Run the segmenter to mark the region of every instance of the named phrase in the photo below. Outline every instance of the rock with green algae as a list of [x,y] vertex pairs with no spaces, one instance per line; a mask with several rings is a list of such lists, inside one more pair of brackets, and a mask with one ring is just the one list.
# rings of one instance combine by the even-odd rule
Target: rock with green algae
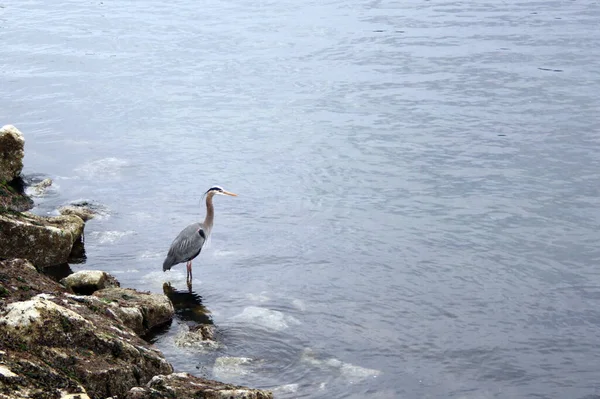
[[21,258],[29,260],[38,267],[44,267],[67,263],[73,246],[82,236],[84,229],[84,221],[76,215],[64,215],[53,217],[43,217],[28,213],[5,212],[0,214],[0,258]]
[[22,182],[18,179],[15,181],[8,183],[0,181],[0,212],[23,212],[31,209],[34,205],[33,200],[23,192]]

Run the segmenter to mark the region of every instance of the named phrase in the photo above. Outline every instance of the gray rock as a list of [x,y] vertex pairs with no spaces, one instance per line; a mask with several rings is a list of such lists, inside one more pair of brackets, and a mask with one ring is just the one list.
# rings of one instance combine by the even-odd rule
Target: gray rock
[[194,398],[215,399],[272,399],[274,395],[270,391],[248,388],[219,382],[196,377],[186,373],[174,373],[169,375],[158,375],[151,379],[145,387],[135,387],[130,390],[125,399],[144,399],[167,398],[190,399]]
[[38,267],[46,267],[66,263],[75,242],[81,238],[84,228],[84,221],[79,217],[72,215],[64,215],[53,217],[43,217],[28,213],[0,213],[0,258],[20,258],[27,259]]
[[113,288],[120,287],[120,283],[116,280],[117,279],[104,271],[94,270],[83,270],[72,274],[64,278],[60,282],[66,287],[77,294],[89,295],[96,291],[107,288]]
[[15,127],[11,125],[5,125],[0,130],[0,182],[9,182],[18,177],[23,169],[24,146],[24,139],[22,133]]
[[[153,329],[164,325],[171,322],[174,315],[174,309],[172,303],[165,295],[146,292],[141,292],[132,289],[118,288],[108,288],[95,292],[93,295],[110,304],[113,311],[122,319],[126,326],[134,330],[138,335],[143,336]],[[142,317],[140,326],[140,314]]]

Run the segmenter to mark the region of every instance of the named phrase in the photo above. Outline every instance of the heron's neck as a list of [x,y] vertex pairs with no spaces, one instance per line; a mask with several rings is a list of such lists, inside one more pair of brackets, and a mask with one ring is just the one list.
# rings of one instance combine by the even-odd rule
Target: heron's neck
[[207,210],[206,215],[204,222],[204,227],[208,230],[207,235],[209,234],[212,229],[214,218],[214,216],[213,195],[207,195],[206,200],[206,206]]

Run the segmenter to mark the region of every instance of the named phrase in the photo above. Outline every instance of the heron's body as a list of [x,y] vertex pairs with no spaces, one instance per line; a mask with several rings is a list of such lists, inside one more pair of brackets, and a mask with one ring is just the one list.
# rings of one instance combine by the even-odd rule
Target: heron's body
[[182,230],[172,243],[166,258],[163,263],[163,271],[169,270],[173,266],[181,263],[190,261],[199,255],[204,244],[208,236],[204,228],[203,223],[193,223]]
[[197,257],[200,253],[204,244],[209,236],[212,229],[214,217],[214,209],[212,201],[215,194],[237,196],[235,194],[228,192],[217,186],[210,188],[206,193],[206,202],[207,212],[204,222],[191,224],[184,228],[173,241],[166,257],[163,263],[163,271],[169,270],[174,266],[180,263],[187,262],[187,276],[188,282],[191,282],[192,274],[192,260]]

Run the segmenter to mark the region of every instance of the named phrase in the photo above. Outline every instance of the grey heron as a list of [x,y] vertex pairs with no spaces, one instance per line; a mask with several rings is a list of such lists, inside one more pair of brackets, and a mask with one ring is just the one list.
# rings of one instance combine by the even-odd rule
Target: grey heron
[[203,223],[198,222],[191,224],[184,228],[174,240],[163,263],[163,271],[169,270],[175,265],[186,262],[187,270],[187,282],[191,284],[192,274],[192,260],[199,255],[206,240],[209,236],[213,227],[214,213],[213,199],[214,195],[220,195],[237,196],[237,194],[227,191],[218,186],[213,186],[206,191],[206,215]]

